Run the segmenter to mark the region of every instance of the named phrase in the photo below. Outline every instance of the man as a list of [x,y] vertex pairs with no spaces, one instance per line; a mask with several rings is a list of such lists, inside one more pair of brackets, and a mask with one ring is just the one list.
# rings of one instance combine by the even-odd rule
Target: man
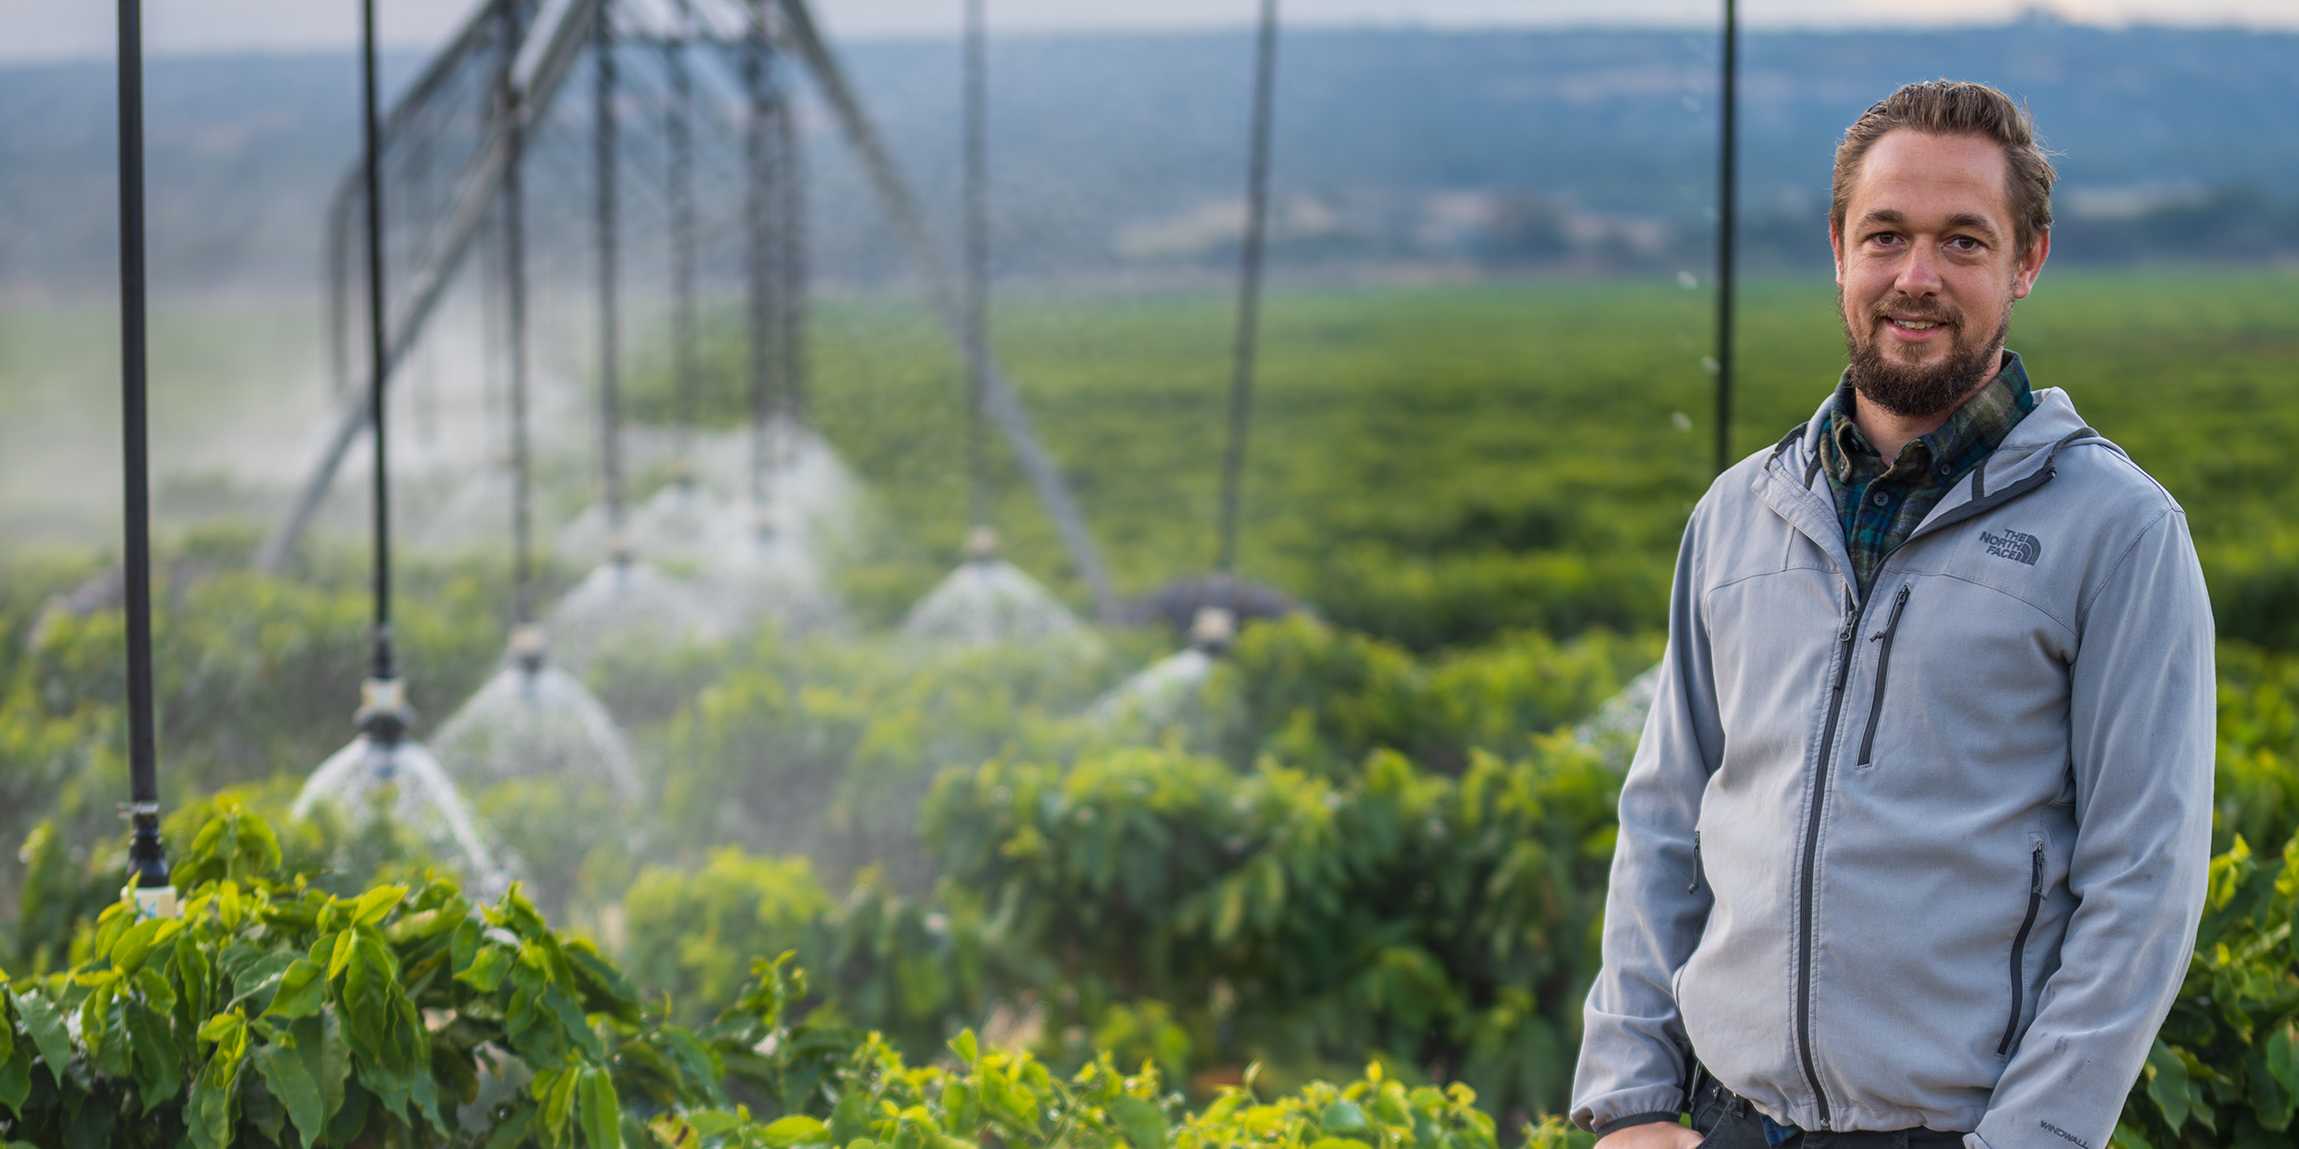
[[2051,171],[2024,110],[1987,86],[1937,81],[1906,86],[1858,118],[1837,150],[1830,230],[1850,365],[1812,421],[1723,474],[1694,509],[1678,560],[1659,690],[1622,792],[1599,975],[1587,998],[1572,1117],[1610,1149],[1962,1146],[1966,1149],[2103,1149],[2187,967],[2206,885],[2215,714],[2212,616],[2182,510],[2120,449],[2084,425],[2065,391],[2032,388],[2019,357],[2003,347],[2014,302],[2029,295],[2049,253]]

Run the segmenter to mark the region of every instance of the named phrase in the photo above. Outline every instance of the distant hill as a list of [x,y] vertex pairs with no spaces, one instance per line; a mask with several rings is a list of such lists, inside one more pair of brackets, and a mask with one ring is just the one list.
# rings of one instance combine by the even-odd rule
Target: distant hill
[[[1296,270],[1322,262],[1707,266],[1715,176],[1717,43],[1712,35],[1645,29],[1459,31],[1297,30],[1284,40],[1277,146],[1280,261]],[[2035,19],[2018,24],[1908,33],[1762,31],[1744,37],[1743,230],[1754,259],[1815,259],[1834,139],[1864,106],[1906,80],[1946,75],[1999,83],[2031,104],[2064,172],[2060,258],[2253,258],[2299,250],[2299,135],[2279,126],[2299,104],[2299,35],[2161,28],[2105,29]],[[1094,275],[1166,267],[1220,267],[1234,241],[1243,168],[1250,37],[1228,33],[1000,39],[992,46],[995,197],[1000,269],[1015,275]],[[322,208],[356,149],[354,60],[348,55],[156,59],[148,78],[153,265],[161,289],[303,289],[317,274]],[[0,289],[101,290],[113,274],[111,67],[92,62],[0,68]],[[946,41],[890,40],[844,45],[844,58],[897,155],[946,225],[957,177],[955,45]],[[858,177],[817,111],[807,119],[816,265],[825,276],[870,281],[900,266]],[[634,165],[661,150],[641,127],[626,132]],[[633,194],[634,230],[657,218],[640,187]],[[739,141],[716,136],[707,145],[731,161]],[[388,66],[403,77],[420,61],[399,57]],[[570,155],[553,170],[587,171]]]

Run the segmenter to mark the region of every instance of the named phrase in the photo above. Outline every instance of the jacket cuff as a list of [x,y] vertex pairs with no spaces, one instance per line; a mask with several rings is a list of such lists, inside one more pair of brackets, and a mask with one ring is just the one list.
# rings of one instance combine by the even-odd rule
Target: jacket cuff
[[1680,1123],[1681,1113],[1653,1111],[1626,1115],[1619,1118],[1593,1124],[1589,1130],[1600,1138],[1622,1129],[1639,1125],[1659,1123]]

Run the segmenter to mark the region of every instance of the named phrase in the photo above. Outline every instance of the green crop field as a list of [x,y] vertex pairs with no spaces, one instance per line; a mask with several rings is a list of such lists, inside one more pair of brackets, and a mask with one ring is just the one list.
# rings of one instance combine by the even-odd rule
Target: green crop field
[[[892,303],[828,301],[814,311],[809,414],[876,503],[832,574],[854,617],[846,632],[630,644],[585,673],[633,741],[644,797],[559,780],[458,778],[493,842],[522,862],[523,893],[478,906],[420,825],[286,812],[304,774],[347,739],[367,645],[363,546],[322,539],[293,579],[245,571],[279,459],[241,474],[190,448],[253,421],[275,436],[287,385],[319,413],[309,334],[279,336],[280,311],[219,306],[159,321],[154,387],[180,387],[156,433],[196,479],[200,514],[165,523],[157,660],[166,830],[195,909],[181,930],[132,925],[116,908],[124,770],[119,612],[44,616],[43,604],[103,566],[110,502],[47,498],[98,451],[39,428],[105,426],[101,313],[63,310],[0,317],[0,446],[47,446],[49,465],[1,467],[0,518],[46,541],[0,550],[1,1136],[41,1144],[541,1144],[1291,1146],[1321,1149],[1586,1145],[1560,1125],[1611,854],[1614,804],[1637,718],[1605,705],[1654,660],[1678,531],[1712,471],[1711,295],[1671,283],[1558,282],[1282,291],[1269,302],[1250,442],[1242,571],[1313,603],[1319,619],[1259,625],[1173,710],[1097,714],[1095,702],[1173,644],[1164,633],[1110,633],[1090,648],[925,650],[890,634],[903,611],[951,568],[963,534],[965,422],[956,357],[919,312]],[[2288,445],[2299,440],[2299,271],[2049,272],[2012,332],[2038,386],[2060,387],[2187,505],[2223,636],[2214,889],[2188,983],[2127,1109],[2117,1146],[2284,1145],[2299,1095],[2299,521]],[[1020,293],[997,310],[996,345],[1127,594],[1210,567],[1231,337],[1227,297],[1067,298]],[[501,660],[506,557],[406,550],[398,632],[422,731],[455,709]],[[1843,356],[1827,283],[1758,281],[1742,294],[1736,450],[1765,448],[1828,394]],[[1011,558],[1083,609],[1086,591],[1002,448],[995,505]],[[581,379],[561,379],[550,438],[553,506],[585,499]],[[722,430],[743,424],[742,349],[727,320],[709,327],[704,417]],[[659,332],[635,331],[628,388],[637,419],[660,424],[675,407]],[[410,482],[403,524],[437,513],[439,491]],[[275,383],[254,347],[301,363]]]

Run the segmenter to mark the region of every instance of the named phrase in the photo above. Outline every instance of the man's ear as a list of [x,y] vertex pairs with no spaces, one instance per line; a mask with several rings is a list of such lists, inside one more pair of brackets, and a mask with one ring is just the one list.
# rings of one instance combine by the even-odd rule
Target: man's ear
[[1844,279],[1844,268],[1841,232],[1831,218],[1829,225],[1829,242],[1834,268],[1835,282],[1841,287]]
[[2013,286],[2013,299],[2025,299],[2030,293],[2048,257],[2051,245],[2051,229],[2047,227],[2039,231],[2029,250],[2021,257]]

